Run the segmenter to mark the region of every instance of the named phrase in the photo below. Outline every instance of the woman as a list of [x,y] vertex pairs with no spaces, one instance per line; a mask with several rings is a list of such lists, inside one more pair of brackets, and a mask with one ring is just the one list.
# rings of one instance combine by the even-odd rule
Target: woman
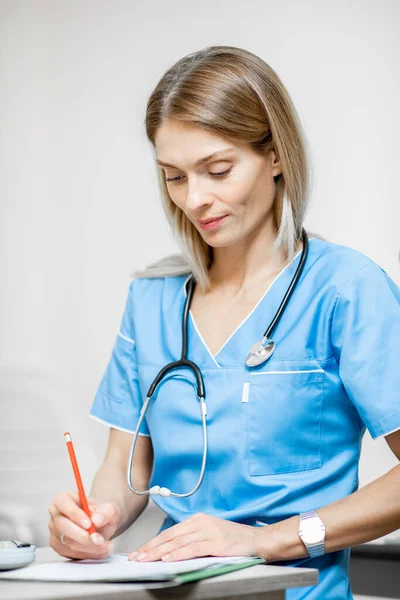
[[[207,555],[261,555],[269,562],[319,568],[320,580],[318,586],[289,590],[287,599],[311,598],[352,599],[348,574],[349,548],[400,528],[399,466],[357,492],[360,443],[366,426],[374,439],[383,436],[396,456],[400,458],[400,382],[396,341],[400,338],[400,290],[380,267],[358,251],[306,235],[303,226],[308,197],[308,171],[304,140],[297,114],[284,85],[267,64],[249,51],[216,45],[186,56],[166,72],[149,99],[146,117],[147,135],[154,148],[166,214],[184,254],[164,260],[137,274],[130,286],[121,326],[108,366],[91,409],[91,415],[111,426],[106,458],[95,477],[91,492],[91,512],[98,533],[88,536],[89,523],[74,494],[58,494],[50,508],[50,545],[61,555],[74,558],[103,557],[113,550],[110,540],[128,528],[146,507],[150,485],[155,503],[168,515],[158,535],[129,556],[136,560],[178,560]],[[203,404],[200,382],[191,366],[169,370],[151,394],[149,388],[162,367],[184,355],[182,318],[191,297],[187,326],[187,359],[197,364],[204,379],[206,415],[198,413]],[[137,428],[130,486],[145,494],[133,494],[125,481],[133,434]],[[295,283],[282,313],[274,320],[286,292]],[[272,321],[261,345],[255,343]],[[146,395],[146,414],[139,415]]]

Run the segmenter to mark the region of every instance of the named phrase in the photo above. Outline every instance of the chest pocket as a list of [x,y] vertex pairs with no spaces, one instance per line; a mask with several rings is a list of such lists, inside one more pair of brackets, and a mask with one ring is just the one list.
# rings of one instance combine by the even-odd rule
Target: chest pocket
[[321,418],[324,380],[325,374],[316,361],[296,361],[296,366],[284,364],[280,361],[275,365],[271,360],[268,370],[251,373],[243,394],[244,410],[247,415],[247,451],[250,475],[254,476],[295,472],[319,468],[321,464]]

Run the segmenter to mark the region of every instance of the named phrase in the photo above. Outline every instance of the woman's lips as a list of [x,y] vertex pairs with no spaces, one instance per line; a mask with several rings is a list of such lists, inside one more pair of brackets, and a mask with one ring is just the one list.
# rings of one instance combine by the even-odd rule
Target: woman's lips
[[218,227],[221,222],[227,215],[220,217],[211,221],[209,221],[205,223],[199,222],[200,227],[204,230],[212,229]]

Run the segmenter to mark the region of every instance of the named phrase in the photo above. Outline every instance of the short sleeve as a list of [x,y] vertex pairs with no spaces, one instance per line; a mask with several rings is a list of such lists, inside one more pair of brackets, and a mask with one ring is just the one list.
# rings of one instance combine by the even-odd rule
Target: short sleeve
[[400,428],[400,370],[399,353],[400,331],[400,289],[381,267],[372,261],[359,270],[346,285],[337,299],[332,319],[331,341],[334,354],[339,366],[339,374],[349,398],[353,403],[372,438],[383,436]]
[[[97,391],[90,411],[90,415],[114,428],[133,433],[136,428],[142,406],[142,400],[138,376],[138,370],[136,356],[136,344],[132,314],[133,290],[134,280],[130,285],[124,311],[121,322],[120,329],[116,337],[111,356]],[[139,431],[139,435],[150,435],[144,418]]]

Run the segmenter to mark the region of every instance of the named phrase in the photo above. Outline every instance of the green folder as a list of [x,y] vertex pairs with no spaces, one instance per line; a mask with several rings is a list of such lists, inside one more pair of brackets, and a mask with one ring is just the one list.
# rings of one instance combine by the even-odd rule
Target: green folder
[[242,561],[224,565],[218,564],[210,566],[206,568],[179,574],[173,577],[173,581],[177,583],[182,584],[216,576],[219,575],[246,568],[259,564],[266,563],[265,559],[258,557],[251,557],[247,560],[245,559]]

